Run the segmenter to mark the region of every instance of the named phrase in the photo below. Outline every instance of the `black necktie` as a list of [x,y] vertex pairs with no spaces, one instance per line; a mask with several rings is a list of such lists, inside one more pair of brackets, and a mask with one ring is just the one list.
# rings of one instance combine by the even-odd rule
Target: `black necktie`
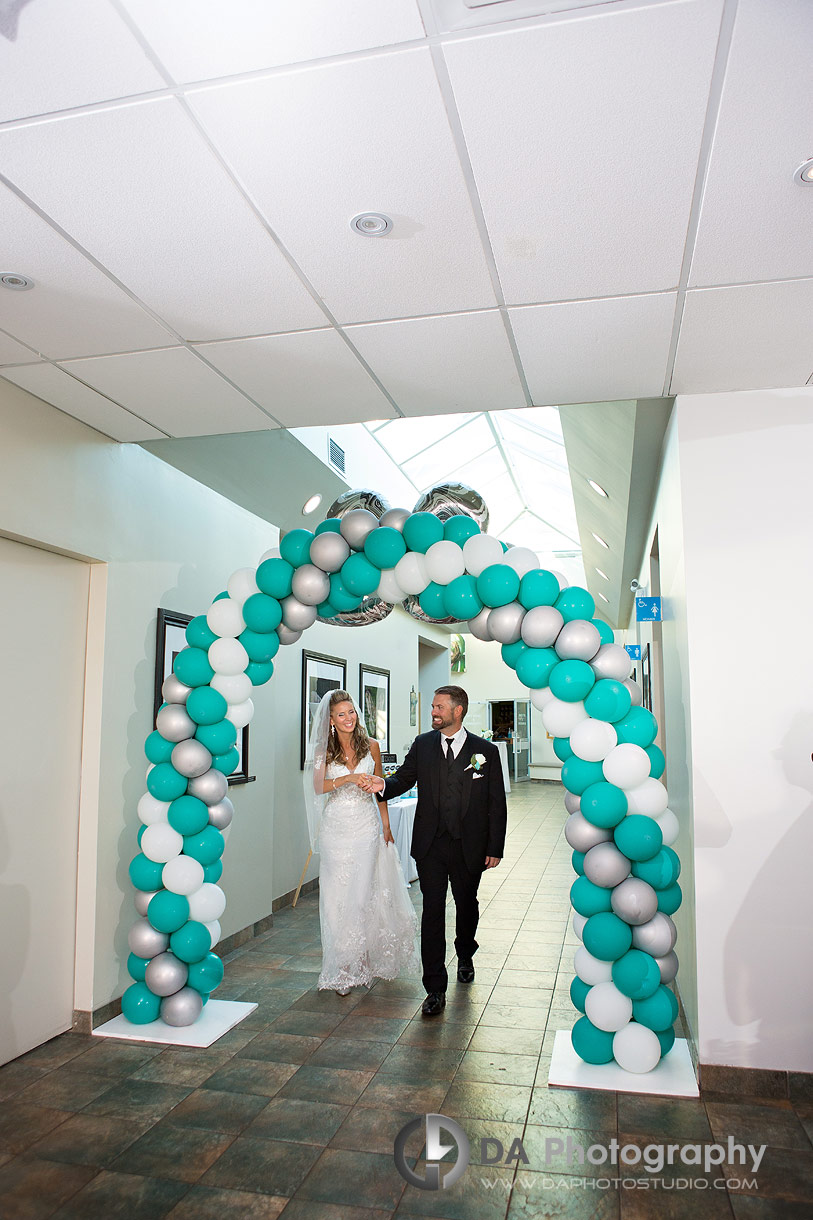
[[446,756],[447,768],[450,770],[454,762],[453,744],[452,739],[447,739],[447,751]]

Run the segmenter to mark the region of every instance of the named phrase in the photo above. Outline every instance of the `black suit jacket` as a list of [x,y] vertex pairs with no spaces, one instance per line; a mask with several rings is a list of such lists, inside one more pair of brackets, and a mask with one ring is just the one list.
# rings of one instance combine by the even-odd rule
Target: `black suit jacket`
[[[483,870],[486,857],[503,857],[507,815],[503,774],[498,750],[492,743],[467,731],[462,753],[469,761],[474,754],[483,754],[485,761],[478,773],[472,766],[464,771],[462,801],[462,843],[464,859],[469,870],[476,873]],[[378,798],[383,801],[399,796],[418,783],[418,798],[410,853],[418,861],[427,854],[438,831],[440,818],[439,803],[440,768],[444,764],[440,731],[434,730],[416,737],[403,763],[387,782],[384,791]]]

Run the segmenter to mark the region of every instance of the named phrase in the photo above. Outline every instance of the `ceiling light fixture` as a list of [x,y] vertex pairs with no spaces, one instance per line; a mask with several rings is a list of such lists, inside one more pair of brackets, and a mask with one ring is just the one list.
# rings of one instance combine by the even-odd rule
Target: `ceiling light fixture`
[[609,600],[603,593],[599,592],[598,595],[605,603],[609,604]]
[[599,495],[604,498],[609,498],[607,493],[597,482],[592,479],[588,479],[587,481],[591,488]]
[[319,492],[309,497],[303,506],[302,511],[302,515],[308,515],[316,510],[322,502],[322,496]]
[[350,226],[353,231],[362,235],[374,237],[382,236],[390,232],[393,226],[392,220],[384,214],[374,213],[364,213],[354,216],[350,222]]
[[2,273],[0,276],[0,283],[4,287],[14,290],[19,291],[30,289],[34,287],[34,283],[31,279],[16,273]]
[[600,569],[599,570],[596,566],[595,570],[604,580],[609,581],[610,578]]
[[593,538],[604,548],[609,550],[610,548],[609,544],[595,532],[591,531]]
[[810,158],[798,167],[794,175],[795,180],[803,185],[809,186],[813,186],[813,158]]

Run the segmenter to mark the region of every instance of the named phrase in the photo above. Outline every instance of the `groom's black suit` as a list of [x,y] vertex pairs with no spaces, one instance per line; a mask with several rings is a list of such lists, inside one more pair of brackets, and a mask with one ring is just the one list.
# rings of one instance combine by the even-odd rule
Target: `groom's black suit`
[[[424,984],[428,992],[445,992],[448,980],[445,964],[445,909],[447,889],[450,881],[457,911],[455,947],[459,961],[469,962],[478,946],[475,937],[479,913],[477,890],[487,857],[503,857],[507,815],[504,784],[499,753],[493,744],[468,732],[458,755],[451,764],[444,755],[446,739],[438,730],[417,736],[401,766],[387,782],[380,801],[401,795],[417,783],[418,799],[410,851],[417,865],[423,900],[421,943]],[[471,762],[477,753],[485,759],[478,770]]]

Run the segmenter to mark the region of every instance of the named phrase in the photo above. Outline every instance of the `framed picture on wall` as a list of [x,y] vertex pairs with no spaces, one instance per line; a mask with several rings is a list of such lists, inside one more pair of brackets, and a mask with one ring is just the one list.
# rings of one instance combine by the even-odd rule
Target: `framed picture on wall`
[[[153,724],[163,701],[162,692],[163,681],[172,671],[175,659],[182,650],[187,647],[185,631],[193,616],[158,608],[157,615],[156,653]],[[253,782],[257,778],[249,774],[249,726],[238,731],[236,745],[239,757],[237,768],[228,778],[229,786]]]
[[641,681],[643,697],[643,706],[652,712],[651,658],[649,642],[643,651],[641,662]]
[[390,671],[361,664],[359,670],[359,706],[369,736],[379,742],[382,753],[389,752],[390,720]]
[[301,755],[300,765],[303,769],[311,729],[316,711],[324,695],[333,690],[346,690],[346,660],[331,656],[303,650],[302,659]]

